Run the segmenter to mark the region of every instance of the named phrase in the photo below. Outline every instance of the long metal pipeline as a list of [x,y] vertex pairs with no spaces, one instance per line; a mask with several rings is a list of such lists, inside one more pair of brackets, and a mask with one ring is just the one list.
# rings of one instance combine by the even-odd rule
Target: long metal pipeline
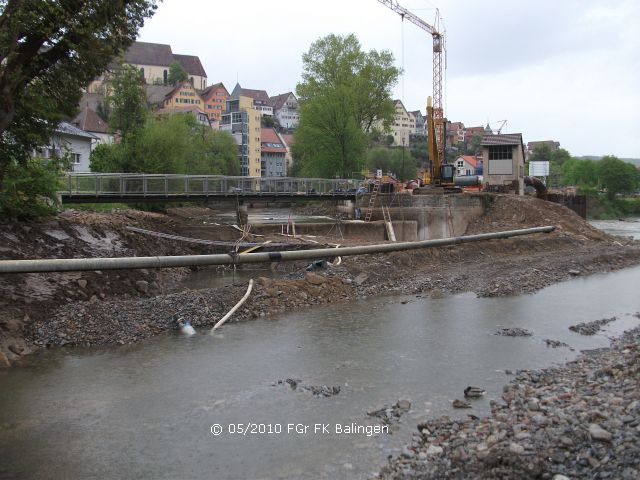
[[532,228],[431,240],[412,242],[404,242],[346,247],[277,252],[269,252],[249,253],[232,255],[226,254],[171,256],[102,258],[46,259],[24,260],[0,260],[0,274],[15,273],[36,273],[51,272],[154,268],[217,265],[232,265],[237,264],[305,260],[343,256],[380,253],[451,245],[540,233],[548,233],[554,230],[555,226],[545,226]]

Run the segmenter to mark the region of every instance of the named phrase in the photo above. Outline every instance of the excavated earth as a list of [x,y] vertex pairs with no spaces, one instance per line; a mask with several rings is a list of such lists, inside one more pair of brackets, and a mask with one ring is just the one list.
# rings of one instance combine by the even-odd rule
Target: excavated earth
[[[386,254],[345,257],[338,266],[329,265],[315,272],[305,272],[308,263],[271,265],[275,269],[287,269],[277,279],[260,277],[252,294],[232,320],[239,321],[325,304],[388,294],[419,294],[437,297],[467,291],[483,296],[502,296],[533,292],[546,286],[572,277],[611,271],[640,263],[640,243],[627,238],[612,237],[593,227],[565,207],[533,198],[493,195],[484,215],[468,226],[466,234],[499,231],[547,225],[557,226],[553,233]],[[213,325],[245,294],[246,285],[175,292],[179,281],[191,273],[188,268],[154,270],[101,271],[36,274],[16,274],[0,276],[0,365],[8,366],[40,347],[122,344],[132,343],[173,328],[176,316],[188,318],[195,327]],[[203,245],[144,235],[128,230],[129,226],[178,235],[188,226],[202,223],[212,212],[199,206],[172,210],[165,214],[129,210],[99,213],[68,210],[45,222],[0,224],[0,259],[102,257],[195,254],[228,252],[232,247]],[[220,240],[238,240],[241,232],[226,226],[219,226]],[[256,239],[283,242],[282,235]],[[318,237],[315,241],[336,242],[335,238]],[[301,248],[301,241],[293,240],[292,248]],[[349,238],[339,242],[350,245]]]

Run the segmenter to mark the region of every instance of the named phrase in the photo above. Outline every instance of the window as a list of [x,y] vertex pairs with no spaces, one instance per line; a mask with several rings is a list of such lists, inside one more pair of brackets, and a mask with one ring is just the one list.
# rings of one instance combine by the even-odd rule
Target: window
[[72,153],[71,155],[72,163],[75,164],[80,164],[81,162],[81,154],[77,153]]
[[513,166],[512,155],[513,147],[510,145],[499,145],[495,146],[489,146],[489,164],[487,173],[490,175],[513,175]]

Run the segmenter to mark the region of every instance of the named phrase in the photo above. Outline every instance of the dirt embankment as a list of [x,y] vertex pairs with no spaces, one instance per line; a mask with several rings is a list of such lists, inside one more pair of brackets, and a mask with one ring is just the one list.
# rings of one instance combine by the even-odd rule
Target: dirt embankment
[[[531,198],[506,196],[495,196],[490,199],[486,214],[468,227],[467,234],[549,225],[558,227],[554,233],[415,251],[343,258],[341,265],[309,273],[305,272],[306,263],[295,265],[295,272],[282,279],[259,279],[253,294],[235,316],[234,320],[244,320],[321,304],[344,301],[387,293],[398,293],[439,296],[470,290],[482,296],[508,295],[534,291],[570,277],[608,271],[640,263],[640,243],[607,235],[589,225],[572,212],[561,206]],[[189,269],[167,269],[13,275],[0,277],[0,363],[7,365],[40,346],[121,344],[135,342],[173,327],[175,315],[187,318],[196,326],[212,325],[244,295],[245,285],[166,294]],[[45,222],[1,225],[0,259],[165,255],[212,253],[212,247],[140,235],[126,229],[131,226],[181,235],[183,226],[202,222],[210,213],[204,208],[179,209],[166,215],[130,211],[101,214],[69,211]],[[220,238],[225,241],[240,235],[220,226]],[[280,243],[283,237],[273,237]],[[340,243],[349,244],[349,238]]]

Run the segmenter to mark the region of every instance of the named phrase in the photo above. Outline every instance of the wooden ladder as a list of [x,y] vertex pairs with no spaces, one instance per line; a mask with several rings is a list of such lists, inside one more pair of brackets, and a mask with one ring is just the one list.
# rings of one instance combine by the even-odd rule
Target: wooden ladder
[[388,237],[389,241],[396,242],[396,238],[389,210],[389,207],[382,206],[383,217],[384,219]]
[[365,222],[371,221],[372,216],[373,212],[373,208],[374,208],[377,195],[380,189],[380,180],[376,179],[373,185],[373,188],[369,200],[369,204],[365,216]]

